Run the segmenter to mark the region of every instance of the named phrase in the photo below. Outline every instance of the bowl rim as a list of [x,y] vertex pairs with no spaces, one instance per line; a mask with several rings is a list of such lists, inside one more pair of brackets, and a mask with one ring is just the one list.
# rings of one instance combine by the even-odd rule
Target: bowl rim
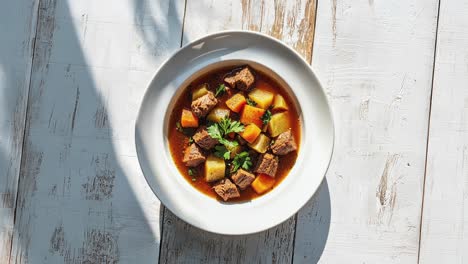
[[[279,225],[298,213],[316,194],[322,184],[331,163],[334,152],[336,130],[333,112],[329,100],[321,82],[317,77],[310,63],[303,58],[297,51],[281,41],[263,33],[249,30],[224,30],[204,35],[185,44],[174,52],[160,64],[146,85],[145,93],[141,100],[135,122],[135,130],[134,139],[138,161],[145,180],[162,205],[170,210],[170,208],[163,203],[161,198],[155,190],[150,182],[141,162],[142,151],[139,146],[137,137],[139,132],[139,124],[142,117],[143,105],[147,98],[153,82],[162,68],[182,51],[190,47],[203,40],[227,34],[248,34],[258,36],[272,41],[286,49],[297,59],[307,66],[308,73],[312,75],[314,79],[318,84],[323,95],[328,115],[330,119],[331,138],[329,154],[327,158],[327,163],[320,175],[320,183],[315,186],[311,192],[310,197],[298,206],[296,210],[282,220],[273,225],[266,225],[262,228],[257,229],[256,231],[238,232],[234,233],[209,230],[203,226],[188,220],[183,216],[174,213],[185,222],[207,232],[233,236],[252,234],[259,233]],[[199,72],[213,64],[208,64],[191,75],[187,77],[187,79],[195,75],[200,76]],[[297,100],[297,107],[299,112],[303,111],[301,105]],[[178,173],[179,171],[177,167],[172,160],[171,166],[175,168]],[[291,96],[295,98],[297,96],[292,88],[291,91]],[[306,137],[303,130],[301,132],[301,140]],[[170,98],[177,98],[177,91]],[[168,108],[165,109],[164,119],[167,115]],[[281,78],[281,75],[272,70],[268,68]],[[203,196],[208,196],[199,191],[195,190]],[[266,66],[264,64],[257,62],[259,65]],[[187,181],[181,174],[182,180]],[[297,159],[302,155],[299,152]],[[261,199],[262,196],[252,200]],[[180,86],[176,89],[180,91]],[[284,80],[288,86],[290,85]],[[285,179],[290,176],[288,174]],[[211,196],[209,198],[214,200]],[[289,91],[291,89],[285,89]]]

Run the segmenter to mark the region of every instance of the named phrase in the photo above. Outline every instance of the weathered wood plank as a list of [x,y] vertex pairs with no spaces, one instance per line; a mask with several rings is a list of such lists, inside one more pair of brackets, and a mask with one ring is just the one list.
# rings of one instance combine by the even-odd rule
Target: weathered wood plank
[[127,1],[95,0],[73,1],[41,0],[39,5],[38,32],[34,55],[23,160],[20,174],[18,203],[12,254],[12,263],[155,263],[159,257],[160,225],[160,205],[141,174],[134,147],[134,123],[141,98],[148,82],[161,61],[180,46],[184,1]]
[[440,11],[438,29],[438,36],[434,74],[433,90],[426,173],[426,181],[421,236],[420,263],[468,263],[468,220],[467,213],[468,195],[467,191],[468,161],[468,22],[468,2],[459,0],[453,1],[440,1]]
[[[295,48],[307,59],[311,57],[315,17],[315,1],[311,0],[283,1],[187,1],[184,36],[184,43],[209,33],[221,30],[234,29],[246,29],[264,32],[284,41]],[[205,232],[195,228],[185,223],[166,209],[164,220],[162,244],[160,262],[165,263],[290,263],[292,259],[295,222],[294,216],[279,226],[258,234],[234,237],[227,237]]]
[[0,9],[0,30],[1,34],[0,41],[0,263],[8,263],[10,254],[13,235],[14,219],[19,176],[26,109],[30,78],[33,49],[37,18],[37,1],[18,0],[3,2]]
[[[319,0],[318,7],[313,60],[312,65],[326,89],[333,109],[336,128],[336,135],[334,155],[327,176],[329,195],[322,189],[317,200],[313,200],[299,213],[296,234],[294,263],[415,263],[417,259],[428,120],[438,0],[381,1]],[[327,213],[327,197],[332,211]]]

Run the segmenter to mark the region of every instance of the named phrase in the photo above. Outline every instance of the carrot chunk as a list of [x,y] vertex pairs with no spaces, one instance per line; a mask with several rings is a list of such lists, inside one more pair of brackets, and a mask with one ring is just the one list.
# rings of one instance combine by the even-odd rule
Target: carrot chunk
[[252,123],[246,126],[243,132],[240,133],[241,137],[245,139],[248,143],[253,143],[257,138],[261,132],[261,129],[256,125]]
[[184,109],[182,110],[181,121],[181,126],[184,127],[198,127],[199,125],[198,118],[189,110]]
[[260,108],[254,107],[249,105],[245,105],[242,111],[240,119],[241,123],[245,124],[249,124],[253,123],[254,124],[258,126],[256,127],[262,127],[263,125],[261,118],[265,112],[265,110]]
[[225,102],[228,108],[229,108],[234,112],[238,113],[241,112],[242,109],[246,103],[246,99],[245,98],[242,94],[238,93],[234,95]]
[[265,174],[259,174],[256,178],[252,183],[251,185],[255,192],[259,193],[257,194],[262,194],[269,190],[274,186],[275,182],[275,178],[273,178]]

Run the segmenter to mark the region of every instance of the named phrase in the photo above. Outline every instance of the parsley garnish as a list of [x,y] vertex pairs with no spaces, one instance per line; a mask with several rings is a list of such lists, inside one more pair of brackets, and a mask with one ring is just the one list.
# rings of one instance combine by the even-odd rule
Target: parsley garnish
[[214,123],[207,128],[208,134],[214,139],[216,139],[223,145],[228,149],[231,149],[239,145],[237,141],[231,141],[224,138],[228,134],[233,132],[238,133],[243,131],[244,130],[244,126],[238,121],[233,121],[229,118],[224,118],[218,123]]
[[192,137],[190,137],[189,140],[189,144],[192,144],[194,141]]
[[215,145],[215,150],[214,155],[220,158],[224,158],[225,160],[229,160],[230,158],[231,152],[225,147],[227,146],[221,145],[217,145],[216,147]]
[[256,102],[249,98],[246,98],[246,101],[248,105],[252,106],[256,106],[258,104]]
[[221,96],[222,95],[226,92],[226,88],[224,84],[220,84],[218,88],[216,90],[215,97]]
[[178,131],[183,133],[183,127],[182,127],[180,122],[177,122],[176,125],[177,132]]
[[250,170],[251,166],[253,165],[250,157],[248,152],[244,151],[235,156],[232,162],[231,173],[237,172],[236,171],[240,168],[242,168],[246,170]]
[[224,118],[218,123],[221,128],[223,131],[223,136],[224,136],[233,132],[236,133],[242,132],[244,130],[244,126],[238,121],[233,121],[229,118]]
[[271,120],[272,114],[270,110],[271,109],[267,109],[262,116],[261,119],[264,125],[269,124],[267,123]]
[[244,129],[244,125],[238,121],[233,121],[229,118],[223,118],[220,122],[216,123],[214,123],[207,128],[207,130],[211,137],[219,140],[220,139],[232,132],[238,133],[243,131]]
[[192,168],[189,168],[188,171],[189,176],[193,176],[197,174],[197,171]]

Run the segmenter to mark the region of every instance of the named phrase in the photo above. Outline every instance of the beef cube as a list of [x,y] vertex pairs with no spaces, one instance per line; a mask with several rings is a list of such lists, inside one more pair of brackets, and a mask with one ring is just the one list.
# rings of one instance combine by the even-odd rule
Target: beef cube
[[257,162],[255,168],[253,172],[266,174],[272,177],[275,177],[277,170],[279,162],[279,158],[278,157],[274,155],[269,153],[265,153],[260,156]]
[[225,201],[229,200],[228,199],[240,197],[240,194],[235,184],[234,184],[228,179],[224,179],[216,183],[213,187],[214,191]]
[[249,90],[255,81],[255,78],[252,72],[249,67],[246,67],[231,75],[224,78],[224,81],[228,84],[233,88],[237,88],[237,89],[245,91]]
[[205,116],[215,107],[218,102],[218,101],[212,92],[208,92],[208,93],[200,97],[193,101],[192,100],[191,107],[192,111],[196,116],[200,118]]
[[208,150],[212,148],[217,144],[219,143],[217,139],[213,139],[209,134],[205,126],[201,126],[192,137],[196,144],[202,148],[206,150]]
[[284,132],[279,135],[275,141],[275,142],[271,147],[272,152],[277,155],[285,155],[293,151],[297,150],[297,146],[293,136],[291,130],[287,130],[289,131]]
[[193,143],[188,147],[187,147],[184,153],[183,162],[187,167],[195,167],[197,166],[206,160],[206,158],[201,149],[194,143]]
[[244,190],[254,181],[255,177],[255,175],[249,172],[242,169],[239,169],[235,174],[231,176],[231,178],[236,185],[242,190]]

